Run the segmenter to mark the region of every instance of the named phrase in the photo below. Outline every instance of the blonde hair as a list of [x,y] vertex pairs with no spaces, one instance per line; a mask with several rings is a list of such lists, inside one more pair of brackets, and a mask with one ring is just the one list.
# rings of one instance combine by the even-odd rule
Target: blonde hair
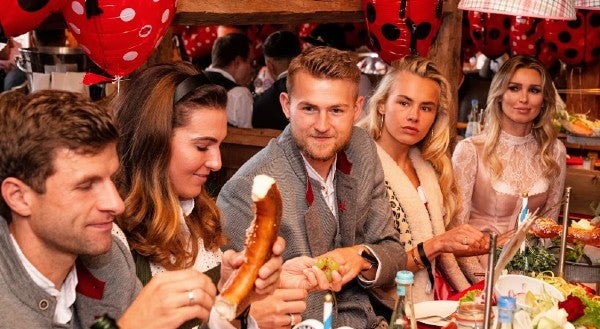
[[378,111],[379,107],[384,105],[390,95],[390,91],[395,83],[405,83],[398,80],[399,73],[406,72],[431,80],[438,85],[440,92],[439,105],[435,120],[431,127],[430,132],[417,145],[421,152],[424,160],[429,161],[438,175],[438,180],[444,200],[443,205],[445,212],[445,223],[448,224],[458,211],[458,205],[460,205],[460,198],[454,177],[449,152],[449,145],[450,131],[449,122],[451,86],[433,62],[420,56],[408,56],[393,62],[388,73],[383,77],[368,103],[368,115],[358,125],[366,129],[373,139],[378,140],[381,135],[383,115]]
[[489,169],[494,180],[499,178],[503,170],[502,165],[495,151],[498,144],[500,134],[502,130],[501,123],[504,115],[501,104],[502,98],[508,87],[509,82],[518,69],[533,69],[540,74],[542,81],[542,88],[543,104],[540,114],[534,119],[532,134],[539,146],[538,151],[543,170],[544,177],[549,178],[558,175],[560,168],[554,158],[554,144],[558,134],[551,123],[557,108],[562,102],[556,101],[559,97],[549,74],[541,62],[532,57],[519,55],[513,57],[506,61],[492,79],[487,101],[487,116],[485,128],[488,132],[483,151],[483,162]]

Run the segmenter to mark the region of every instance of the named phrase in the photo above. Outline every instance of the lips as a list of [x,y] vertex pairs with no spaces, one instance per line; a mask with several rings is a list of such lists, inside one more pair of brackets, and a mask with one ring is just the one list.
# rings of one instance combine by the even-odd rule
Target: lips
[[111,220],[112,221],[89,224],[89,226],[97,229],[106,230],[110,230],[112,229],[113,221]]
[[404,132],[411,134],[416,134],[420,131],[415,127],[409,126],[403,126],[402,128]]

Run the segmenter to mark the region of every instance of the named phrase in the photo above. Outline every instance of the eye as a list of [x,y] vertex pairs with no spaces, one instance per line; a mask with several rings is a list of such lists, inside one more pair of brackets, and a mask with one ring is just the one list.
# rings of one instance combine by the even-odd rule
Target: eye
[[310,106],[303,106],[301,109],[303,110],[301,111],[312,112],[314,111],[314,107]]
[[537,94],[541,93],[541,89],[539,88],[531,88],[530,87],[529,92],[533,94]]
[[196,146],[197,150],[201,152],[206,152],[208,149],[208,147],[206,146]]
[[406,100],[402,100],[398,102],[398,104],[404,107],[405,107],[409,106],[409,102],[405,101]]
[[433,108],[429,106],[424,106],[420,109],[423,109],[421,110],[425,112],[429,112],[433,111]]
[[91,180],[87,180],[81,183],[76,186],[76,189],[86,191],[91,189],[93,185],[93,183]]
[[333,114],[341,114],[345,111],[343,109],[339,108],[332,108],[331,111]]
[[511,85],[513,86],[509,86],[508,89],[509,90],[513,92],[516,92],[520,90],[520,87],[515,85]]

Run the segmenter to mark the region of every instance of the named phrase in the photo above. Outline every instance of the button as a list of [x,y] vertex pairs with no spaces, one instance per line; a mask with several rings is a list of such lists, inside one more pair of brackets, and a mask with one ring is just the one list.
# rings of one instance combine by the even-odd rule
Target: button
[[48,300],[42,299],[39,303],[38,305],[41,310],[45,310],[48,309],[49,305],[49,304]]

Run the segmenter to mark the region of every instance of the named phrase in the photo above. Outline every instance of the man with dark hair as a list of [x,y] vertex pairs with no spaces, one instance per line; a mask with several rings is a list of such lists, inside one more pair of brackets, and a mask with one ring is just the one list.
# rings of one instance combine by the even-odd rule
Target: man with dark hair
[[246,35],[238,33],[232,33],[220,37],[215,41],[212,51],[212,63],[205,71],[206,76],[214,83],[224,87],[227,91],[228,96],[227,105],[227,114],[228,124],[236,127],[245,128],[252,128],[252,109],[253,99],[250,90],[246,87],[251,81],[253,77],[254,68],[253,64],[254,60],[250,47],[250,40]]
[[254,101],[252,123],[253,127],[258,128],[269,128],[283,130],[289,121],[283,113],[281,104],[279,100],[279,96],[282,92],[286,92],[287,73],[287,69],[292,59],[301,53],[301,48],[300,42],[297,36],[293,33],[289,31],[277,31],[268,36],[263,45],[263,50],[266,66],[270,75],[276,79],[272,86],[256,97]]
[[[123,212],[124,205],[112,180],[119,166],[116,145],[118,133],[107,111],[80,94],[54,90],[46,90],[23,96],[8,92],[0,94],[0,184],[0,316],[2,328],[88,328],[101,316],[116,318],[120,329],[145,328],[177,328],[186,321],[195,318],[208,319],[217,290],[209,277],[193,269],[166,272],[156,276],[142,289],[129,248],[111,233],[114,217]],[[222,264],[233,270],[232,261],[224,258]],[[282,264],[279,259],[272,265]]]

